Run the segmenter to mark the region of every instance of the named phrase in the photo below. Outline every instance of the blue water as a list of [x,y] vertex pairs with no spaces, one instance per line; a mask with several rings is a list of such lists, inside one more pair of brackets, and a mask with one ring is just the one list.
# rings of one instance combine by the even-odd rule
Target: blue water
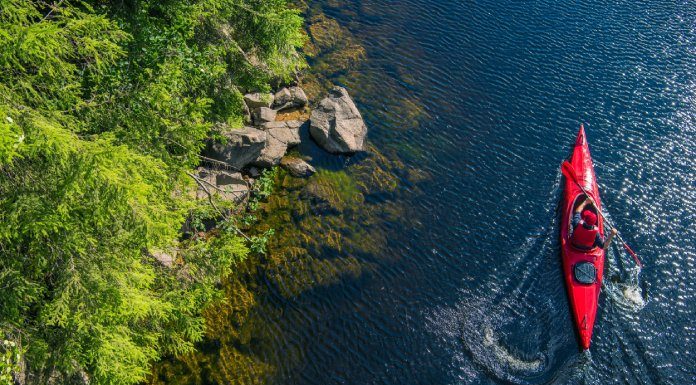
[[[348,88],[368,121],[370,142],[428,178],[414,185],[406,177],[399,181],[399,203],[411,209],[399,223],[375,221],[388,241],[380,255],[356,255],[375,267],[360,276],[350,276],[290,299],[277,299],[280,311],[268,316],[272,329],[285,331],[268,361],[277,369],[272,384],[696,384],[696,231],[694,226],[696,194],[696,3],[687,1],[659,2],[611,1],[446,1],[328,0],[311,2],[350,31],[366,52],[366,60],[353,70],[337,72],[331,80]],[[640,274],[620,247],[609,252],[591,354],[579,353],[560,271],[557,208],[561,196],[559,164],[568,154],[580,122],[585,122],[606,212],[646,264]],[[362,160],[328,157],[313,160],[319,168]],[[425,110],[417,118],[403,112],[405,100]],[[388,204],[391,198],[377,195],[366,197],[368,205]]]
[[[366,278],[341,283],[302,298],[296,309],[318,319],[298,331],[304,365],[279,373],[278,384],[429,384],[550,383],[573,384],[696,384],[696,251],[694,247],[696,126],[696,3],[687,1],[666,2],[600,1],[576,3],[546,0],[532,2],[387,0],[320,1],[324,12],[349,29],[366,49],[367,59],[354,73],[336,75],[335,80],[350,89],[368,121],[370,141],[380,148],[395,149],[409,168],[424,170],[432,177],[417,190],[403,182],[407,203],[419,213],[407,226],[388,227],[390,258]],[[574,336],[560,269],[556,207],[561,196],[559,162],[566,157],[580,122],[585,122],[606,210],[647,266],[640,273],[620,248],[610,250],[591,354],[580,354]],[[384,95],[399,95],[423,106],[427,115],[416,123],[393,109],[397,102]]]

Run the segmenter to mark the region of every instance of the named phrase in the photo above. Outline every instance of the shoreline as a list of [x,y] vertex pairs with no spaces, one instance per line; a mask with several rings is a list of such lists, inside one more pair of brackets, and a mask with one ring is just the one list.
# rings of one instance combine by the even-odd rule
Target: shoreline
[[[317,172],[309,177],[294,177],[282,166],[273,175],[274,192],[259,205],[254,233],[273,232],[264,255],[252,256],[240,264],[224,284],[228,303],[216,305],[206,312],[207,327],[205,346],[215,346],[172,361],[168,360],[155,365],[149,384],[187,384],[202,373],[221,383],[262,383],[278,375],[279,363],[259,358],[276,354],[276,338],[283,340],[282,334],[267,317],[278,313],[280,304],[274,304],[273,298],[297,299],[317,289],[339,284],[343,281],[357,279],[377,268],[366,256],[382,254],[380,250],[388,241],[378,224],[384,221],[400,222],[406,209],[395,202],[380,204],[368,202],[367,197],[374,194],[394,195],[400,179],[407,179],[416,184],[424,180],[415,170],[405,170],[397,157],[384,155],[369,144],[363,152],[349,157],[333,155],[321,148],[310,135],[307,123],[301,129],[301,144],[288,152],[292,157],[301,157],[316,167]],[[353,71],[365,58],[365,52],[345,28],[321,12],[307,10],[305,28],[310,38],[304,50],[316,62],[305,71],[296,84],[304,89],[314,105],[329,93],[336,72]],[[304,323],[299,315],[286,314],[284,318],[291,328],[299,327]],[[283,360],[282,367],[292,367],[300,364],[302,358],[292,355]],[[334,256],[330,258],[322,257],[326,250],[333,250]],[[335,69],[325,75],[326,67]],[[310,112],[306,110],[300,115],[309,116]]]

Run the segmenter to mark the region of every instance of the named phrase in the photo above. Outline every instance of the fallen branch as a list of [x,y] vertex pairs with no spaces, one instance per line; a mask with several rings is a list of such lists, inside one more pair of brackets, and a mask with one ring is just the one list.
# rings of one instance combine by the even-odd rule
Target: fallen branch
[[[187,175],[194,179],[199,186],[205,191],[208,196],[208,200],[211,205],[225,220],[229,220],[229,217],[215,204],[213,199],[213,195],[203,182],[202,180],[189,172],[186,172]],[[251,242],[253,241],[236,226],[234,226],[235,231],[246,239],[247,241]]]

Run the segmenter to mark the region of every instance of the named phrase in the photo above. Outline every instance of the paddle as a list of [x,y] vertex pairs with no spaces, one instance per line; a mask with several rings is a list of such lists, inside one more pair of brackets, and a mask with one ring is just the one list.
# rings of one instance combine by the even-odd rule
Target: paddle
[[[573,181],[585,194],[591,201],[607,225],[611,228],[616,228],[605,216],[601,211],[597,205],[595,201],[593,196],[587,192],[584,188],[579,182],[575,171],[569,161],[564,161],[561,166],[562,174],[567,178]],[[623,246],[627,251],[633,258],[636,264],[641,268],[643,266],[636,254],[622,238],[618,232],[618,228],[616,236]]]

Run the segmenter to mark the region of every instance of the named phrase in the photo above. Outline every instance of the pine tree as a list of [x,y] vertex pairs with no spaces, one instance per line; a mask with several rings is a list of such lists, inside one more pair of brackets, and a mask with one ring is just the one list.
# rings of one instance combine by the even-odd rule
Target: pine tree
[[[0,0],[0,288],[0,330],[22,356],[30,382],[45,384],[50,376],[64,382],[73,377],[85,375],[95,384],[135,384],[147,377],[150,363],[163,355],[189,352],[203,336],[202,308],[222,295],[214,286],[249,250],[249,245],[232,231],[222,231],[205,239],[179,241],[181,224],[195,205],[181,193],[190,185],[185,172],[198,164],[198,153],[214,122],[242,123],[242,91],[268,90],[270,82],[289,78],[304,63],[295,50],[303,41],[301,17],[282,1],[220,0],[188,1],[121,1],[117,2]],[[163,268],[154,262],[148,251],[177,245],[185,271]],[[17,358],[11,355],[0,366],[16,371]]]

